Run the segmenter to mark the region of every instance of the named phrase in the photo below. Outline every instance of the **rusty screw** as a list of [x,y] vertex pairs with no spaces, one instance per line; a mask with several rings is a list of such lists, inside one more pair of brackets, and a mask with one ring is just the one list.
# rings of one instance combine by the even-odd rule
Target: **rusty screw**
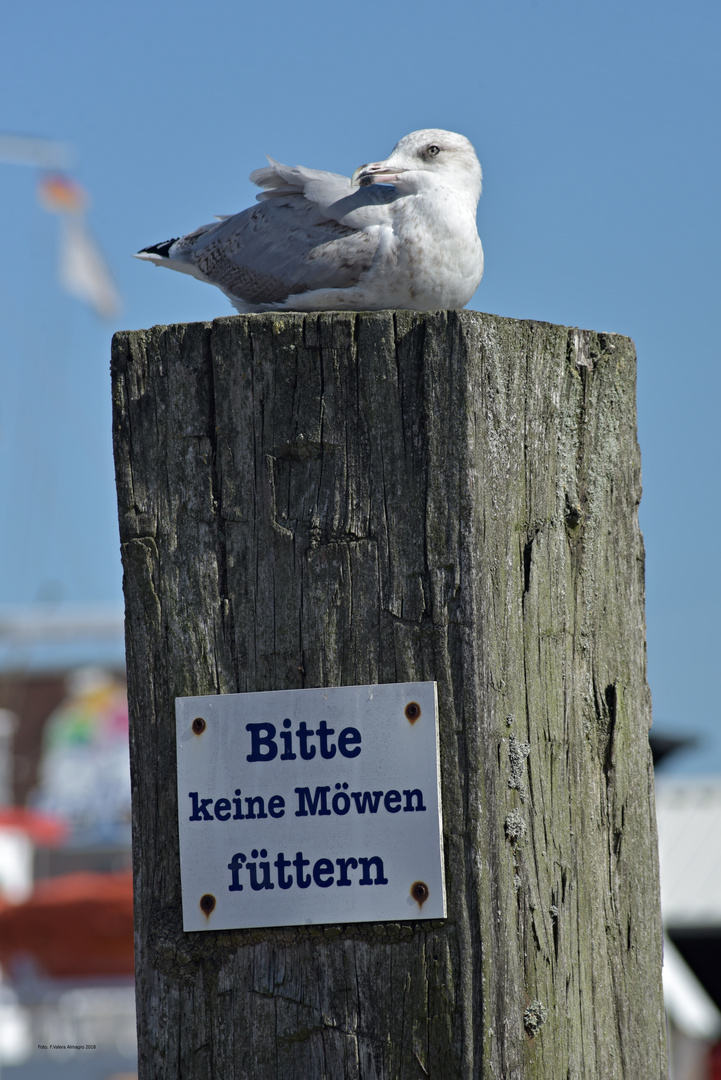
[[415,723],[421,714],[421,706],[416,702],[411,701],[405,706],[405,715],[411,724]]
[[206,916],[210,916],[216,905],[216,899],[212,894],[208,893],[202,896],[199,902],[199,905],[201,909]]
[[422,881],[417,881],[412,884],[410,891],[410,894],[422,909],[422,907],[429,895],[429,889],[426,883]]
[[207,725],[205,720],[201,716],[194,719],[192,725],[192,729],[195,734],[198,735],[202,734],[205,730]]

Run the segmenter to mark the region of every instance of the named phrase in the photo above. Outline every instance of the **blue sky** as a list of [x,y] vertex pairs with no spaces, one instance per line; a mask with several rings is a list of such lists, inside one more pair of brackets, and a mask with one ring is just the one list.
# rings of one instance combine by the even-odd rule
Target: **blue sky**
[[716,313],[719,295],[719,39],[721,8],[714,2],[511,0],[343,4],[322,0],[259,6],[215,0],[100,5],[83,0],[64,5],[31,0],[4,8],[0,90],[0,131],[61,139],[76,148],[75,176],[90,192],[89,225],[112,267],[125,309],[110,326],[61,291],[57,281],[58,221],[38,205],[34,170],[0,163],[3,257],[0,278],[0,603],[121,601],[121,585],[110,440],[109,345],[112,330],[211,318],[233,312],[221,293],[183,276],[154,269],[128,257],[138,249],[250,204],[256,192],[246,178],[268,152],[281,161],[350,173],[359,163],[384,157],[402,134],[434,125],[460,131],[476,145],[486,177],[478,220],[486,254],[486,275],[470,307],[495,313],[629,334],[639,353],[638,403],[644,486],[641,519],[646,541],[649,672],[657,730],[701,735],[699,750],[678,755],[673,772],[721,770],[718,694],[720,585],[712,564],[720,513],[717,473],[719,353]]

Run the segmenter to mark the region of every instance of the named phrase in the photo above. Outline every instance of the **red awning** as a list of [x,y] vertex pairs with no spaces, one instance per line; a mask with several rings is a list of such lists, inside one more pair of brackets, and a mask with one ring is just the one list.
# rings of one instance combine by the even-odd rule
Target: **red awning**
[[20,806],[0,807],[0,827],[19,829],[26,833],[36,846],[52,847],[62,842],[68,834],[68,828],[63,821],[50,815],[33,811]]
[[29,899],[21,904],[5,906],[0,912],[0,963],[11,970],[13,962],[24,956],[30,956],[46,974],[55,977],[110,976],[132,974],[134,970],[132,872],[102,874],[82,872],[44,880],[38,883]]

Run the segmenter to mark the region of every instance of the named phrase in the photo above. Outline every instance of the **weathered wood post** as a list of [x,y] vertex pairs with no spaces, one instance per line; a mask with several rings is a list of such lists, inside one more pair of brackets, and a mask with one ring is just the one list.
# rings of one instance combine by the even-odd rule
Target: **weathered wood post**
[[[125,584],[133,775],[137,980],[141,1080],[352,1080],[581,1080],[655,1080],[666,1076],[653,778],[647,737],[651,704],[645,678],[643,547],[637,521],[641,471],[635,424],[635,354],[626,338],[466,312],[242,316],[116,335],[113,358],[115,452]],[[174,700],[177,696],[416,680],[437,680],[448,909],[447,920],[183,933],[180,904]]]

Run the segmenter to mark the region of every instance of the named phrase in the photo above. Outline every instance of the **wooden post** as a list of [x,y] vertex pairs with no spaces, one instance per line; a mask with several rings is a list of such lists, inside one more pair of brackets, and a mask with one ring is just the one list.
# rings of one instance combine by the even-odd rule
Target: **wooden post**
[[[465,312],[242,316],[115,335],[113,359],[114,431],[126,602],[131,729],[140,1080],[456,1080],[662,1079],[666,1066],[653,775],[647,735],[652,710],[645,675],[643,547],[637,520],[641,473],[635,422],[635,353],[627,338]],[[448,919],[434,922],[361,924],[185,934],[181,923],[174,715],[175,696],[436,679],[438,683]]]

